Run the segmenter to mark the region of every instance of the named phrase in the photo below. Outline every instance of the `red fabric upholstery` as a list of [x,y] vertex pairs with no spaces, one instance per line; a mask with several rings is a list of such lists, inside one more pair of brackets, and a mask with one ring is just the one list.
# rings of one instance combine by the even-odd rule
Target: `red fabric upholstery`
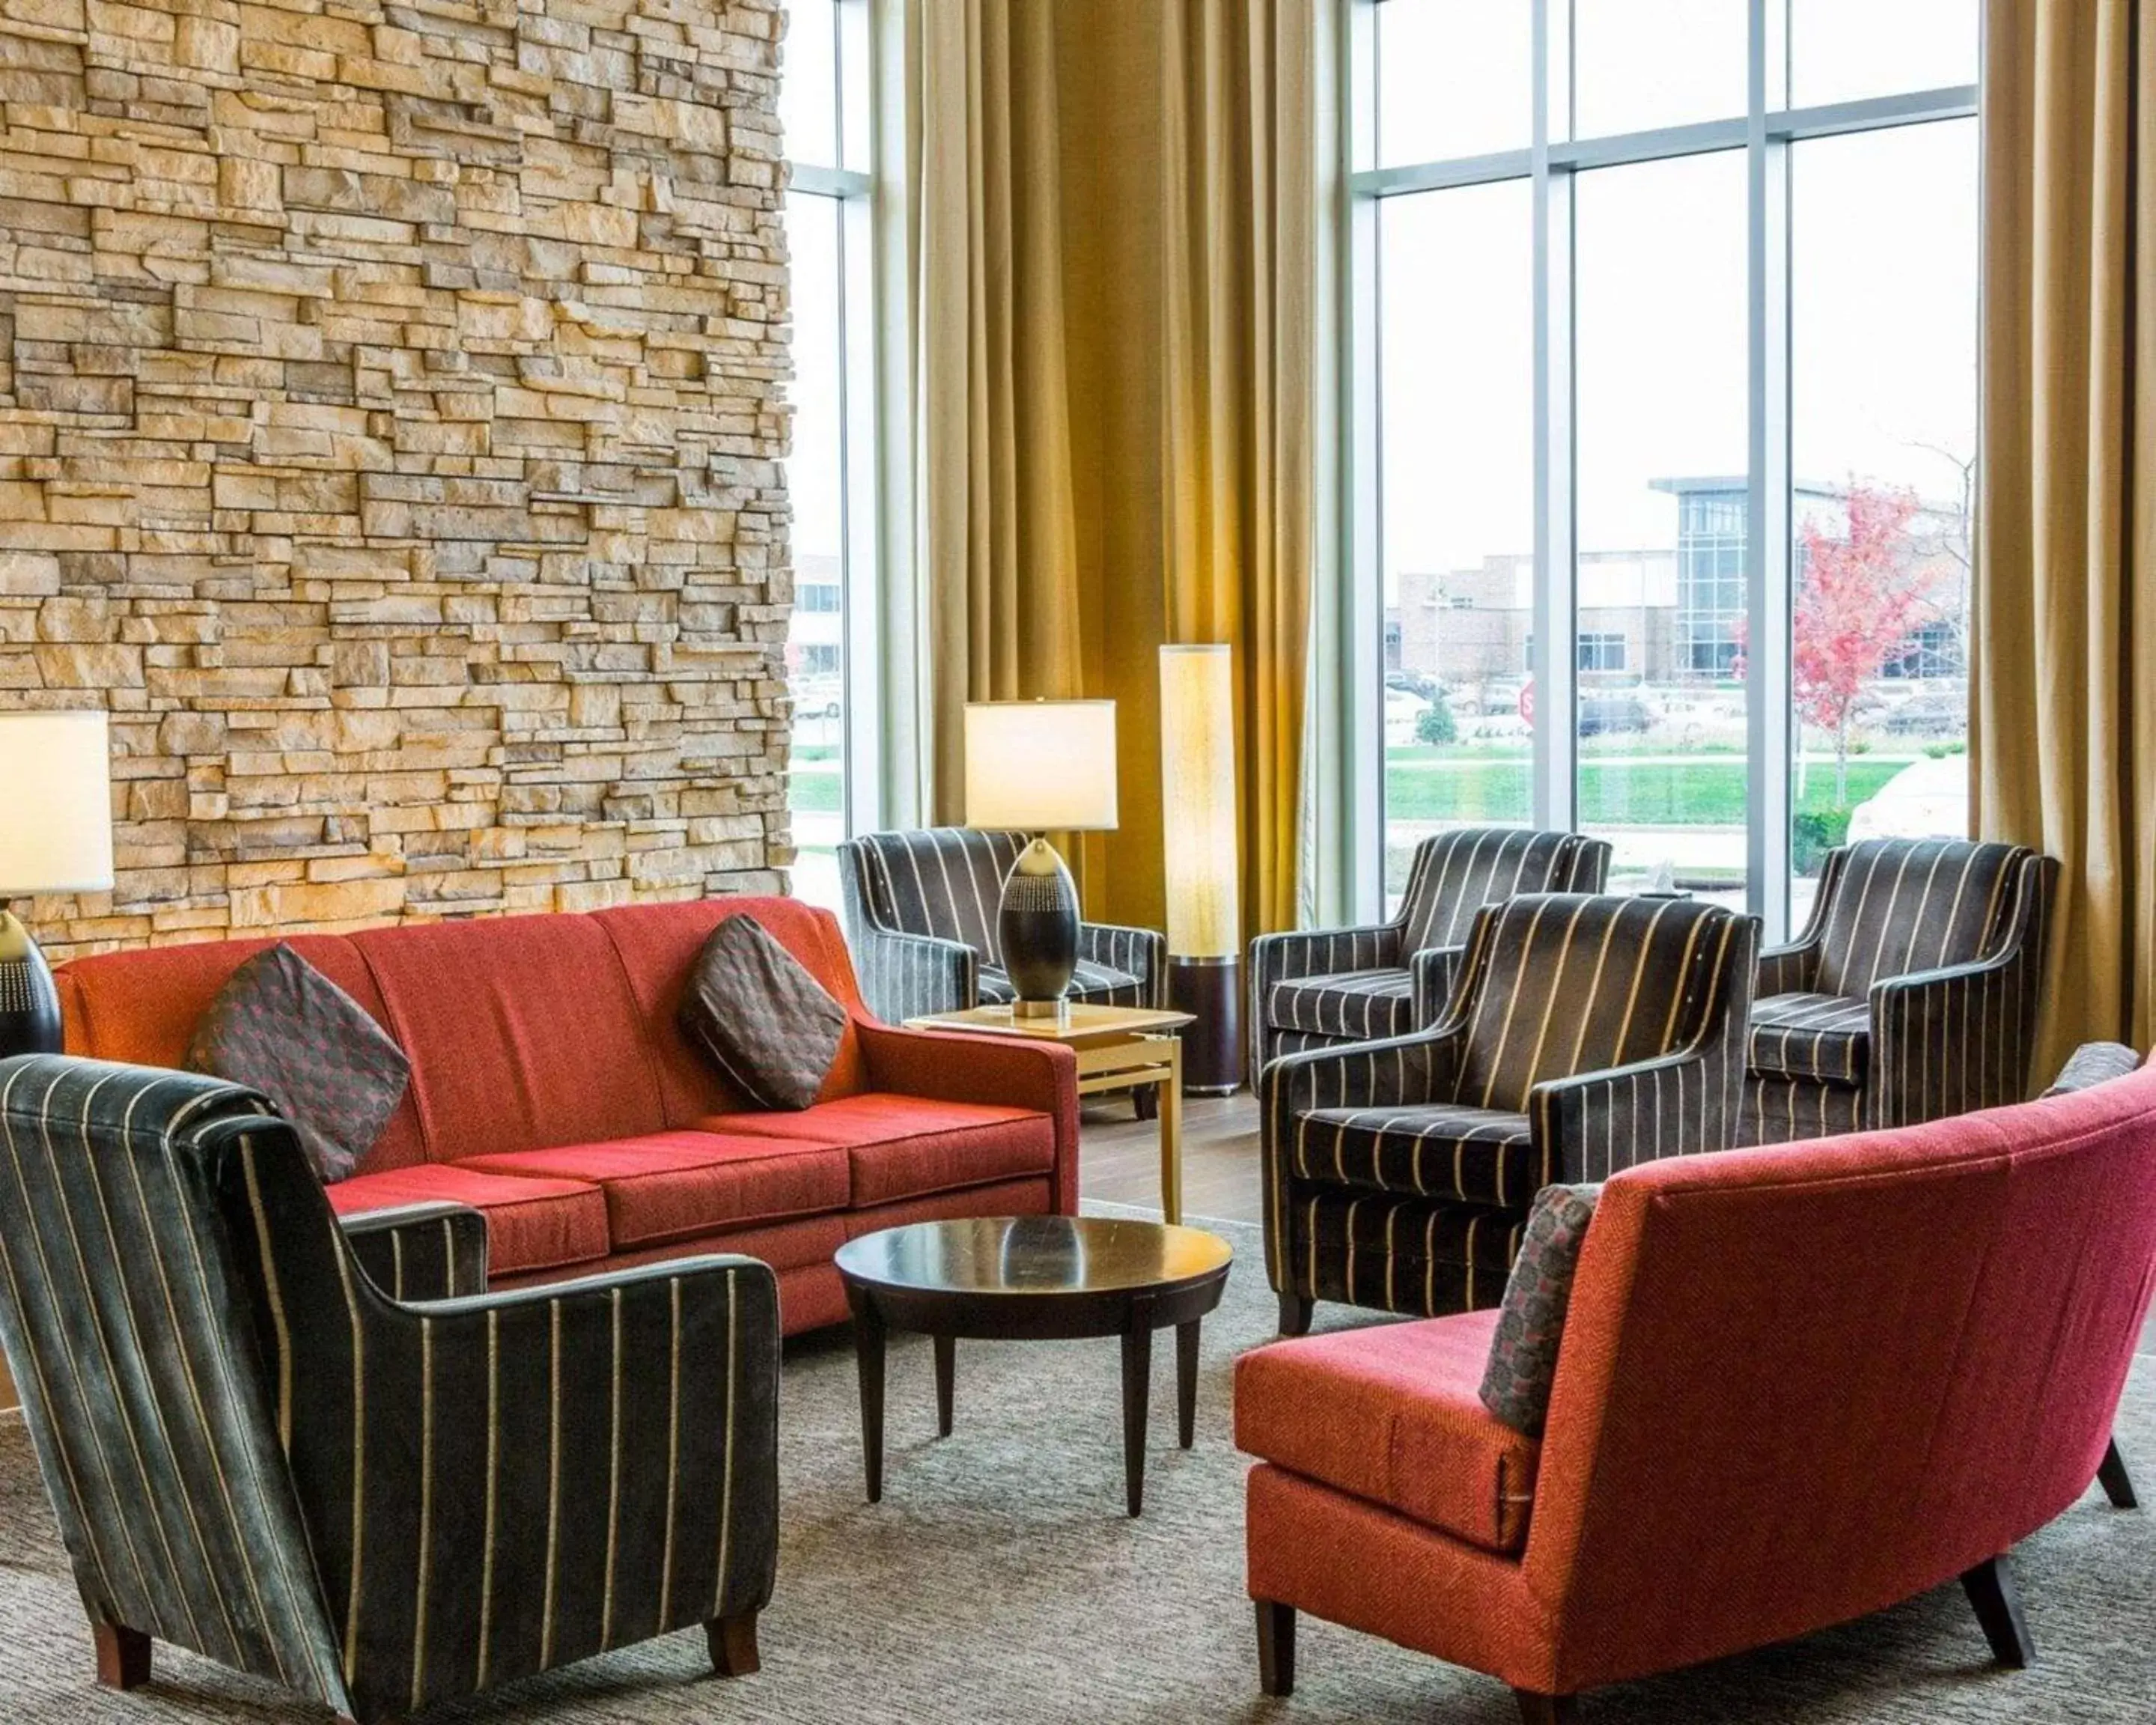
[[2156,1250],[2156,1070],[2078,1093],[1893,1132],[1659,1162],[1621,1173],[1607,1185],[1583,1253],[1557,1373],[1527,1545],[1516,1565],[1309,1479],[1265,1468],[1251,1477],[1251,1589],[1546,1692],[1569,1693],[1778,1641],[1881,1608],[1949,1580],[2045,1525],[2086,1490],[2102,1456],[2149,1301]]
[[1526,1538],[1539,1444],[1493,1418],[1477,1395],[1499,1313],[1485,1312],[1278,1343],[1245,1355],[1237,1363],[1235,1399],[1235,1441],[1244,1451],[1495,1551],[1517,1552]]
[[709,1116],[697,1123],[703,1131],[734,1135],[747,1134],[846,1147],[851,1160],[851,1202],[864,1206],[1054,1170],[1056,1145],[1052,1119],[1030,1110],[981,1103],[939,1101],[881,1092],[870,1092],[819,1104],[800,1112],[742,1112]]
[[568,1179],[512,1178],[450,1164],[429,1163],[357,1177],[326,1189],[333,1210],[346,1214],[424,1202],[454,1202],[481,1210],[487,1223],[490,1275],[512,1276],[571,1266],[588,1266],[608,1256],[609,1245],[605,1198],[597,1186]]
[[598,1186],[605,1195],[610,1239],[617,1251],[701,1236],[759,1221],[819,1214],[847,1208],[850,1186],[848,1156],[844,1147],[778,1139],[685,1131],[605,1142],[467,1159],[457,1166],[491,1173],[583,1181]]
[[352,938],[375,978],[398,1042],[414,1057],[413,1085],[430,1156],[439,1161],[642,1135],[665,1129],[659,1090],[632,996],[611,944],[593,917],[531,916],[370,931]]
[[[742,913],[752,916],[858,1019],[865,1016],[849,955],[831,913],[791,900],[768,898],[721,898],[626,906],[599,913],[591,919],[610,941],[634,1000],[649,1054],[660,1087],[665,1125],[685,1127],[703,1116],[747,1106],[678,1027],[679,1009],[689,973],[712,928],[722,919]],[[867,1070],[857,1029],[849,1027],[819,1100],[850,1095],[868,1087]]]
[[1045,1178],[1015,1181],[880,1205],[849,1213],[844,1219],[847,1238],[852,1239],[883,1230],[919,1223],[975,1216],[1009,1216],[1051,1213],[1052,1186]]
[[[847,1237],[845,1216],[834,1214],[722,1230],[701,1238],[616,1252],[608,1257],[604,1268],[612,1271],[715,1255],[741,1255],[757,1259],[780,1272],[817,1267],[836,1276],[831,1259]],[[555,1271],[497,1279],[495,1286],[521,1286],[591,1273],[588,1266],[568,1271]]]

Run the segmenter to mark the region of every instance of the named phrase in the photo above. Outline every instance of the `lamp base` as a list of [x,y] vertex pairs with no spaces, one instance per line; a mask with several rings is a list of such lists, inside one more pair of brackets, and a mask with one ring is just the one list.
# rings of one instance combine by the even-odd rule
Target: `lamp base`
[[1080,920],[1075,884],[1060,855],[1045,839],[1036,837],[1016,859],[1004,879],[998,919],[998,939],[1002,961],[1017,998],[1014,1010],[1019,1016],[1041,1016],[1060,1011],[1077,962]]
[[49,967],[23,924],[10,912],[0,910],[0,1059],[18,1055],[60,1053],[64,1042],[59,999]]
[[1168,962],[1169,1004],[1173,1009],[1191,1014],[1194,1021],[1182,1030],[1183,1087],[1186,1095],[1225,1096],[1241,1089],[1245,1080],[1245,1046],[1241,1024],[1243,993],[1237,957],[1171,957]]

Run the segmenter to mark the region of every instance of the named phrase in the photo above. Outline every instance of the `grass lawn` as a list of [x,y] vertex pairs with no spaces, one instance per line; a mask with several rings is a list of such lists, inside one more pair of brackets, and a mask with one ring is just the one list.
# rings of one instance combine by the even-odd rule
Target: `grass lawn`
[[843,784],[840,774],[834,772],[793,773],[789,776],[788,805],[793,810],[803,813],[839,813],[843,808]]
[[[1746,762],[1741,758],[1708,756],[1691,762],[1604,766],[1588,759],[1579,769],[1579,819],[1583,826],[1744,825],[1747,812]],[[1424,751],[1421,761],[1389,757],[1385,813],[1394,820],[1431,819],[1507,822],[1524,819],[1532,802],[1527,761],[1480,761],[1472,767],[1435,768]],[[1846,807],[1863,802],[1909,763],[1905,760],[1856,757],[1848,763]],[[1826,813],[1835,807],[1833,767],[1814,762],[1808,767],[1799,812]]]

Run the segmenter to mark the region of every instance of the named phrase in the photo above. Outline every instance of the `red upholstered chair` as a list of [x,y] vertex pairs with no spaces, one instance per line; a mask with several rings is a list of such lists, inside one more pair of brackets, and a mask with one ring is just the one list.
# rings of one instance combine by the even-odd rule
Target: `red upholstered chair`
[[2015,1665],[2030,1654],[2004,1554],[2076,1501],[2108,1460],[2111,1425],[2148,1306],[2156,1256],[2156,1068],[2072,1093],[1908,1128],[1649,1163],[1610,1179],[1585,1236],[1541,1440],[1497,1422],[1477,1394],[1496,1312],[1475,1313],[1273,1345],[1241,1360],[1236,1385],[1237,1442],[1262,1461],[1248,1477],[1248,1588],[1258,1604],[1262,1675],[1268,1693],[1291,1686],[1294,1614],[1303,1610],[1491,1675],[1516,1689],[1529,1722],[1573,1718],[1580,1692],[1783,1640],[1879,1609],[1961,1576],[1997,1655]]

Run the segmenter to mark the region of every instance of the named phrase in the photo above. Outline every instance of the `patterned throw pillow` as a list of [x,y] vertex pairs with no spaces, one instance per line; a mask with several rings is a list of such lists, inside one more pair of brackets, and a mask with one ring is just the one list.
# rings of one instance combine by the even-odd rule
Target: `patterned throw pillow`
[[813,1104],[839,1050],[848,1018],[845,1009],[772,934],[751,916],[738,914],[721,921],[706,941],[690,973],[679,1015],[682,1027],[737,1090],[761,1108],[798,1110]]
[[1576,1266],[1601,1190],[1600,1185],[1558,1185],[1544,1188],[1536,1199],[1507,1286],[1480,1394],[1482,1402],[1498,1420],[1529,1436],[1539,1436],[1544,1426]]
[[244,962],[228,978],[198,1026],[188,1055],[190,1068],[261,1091],[290,1125],[325,1183],[345,1180],[380,1137],[407,1091],[411,1068],[403,1050],[361,1005],[286,945],[280,943]]

